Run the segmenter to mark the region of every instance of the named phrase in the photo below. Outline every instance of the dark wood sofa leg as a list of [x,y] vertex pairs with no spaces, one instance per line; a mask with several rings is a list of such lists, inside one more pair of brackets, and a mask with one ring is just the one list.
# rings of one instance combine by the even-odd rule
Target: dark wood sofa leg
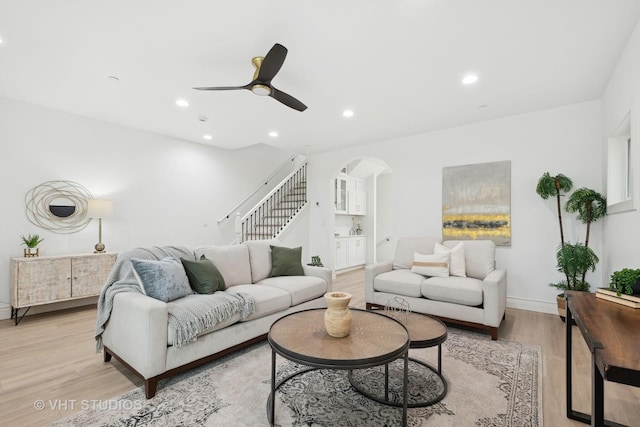
[[103,360],[105,363],[110,361],[112,357],[112,356],[108,351],[106,347],[104,347],[103,350]]
[[155,395],[157,390],[158,380],[154,378],[150,378],[152,379],[145,379],[145,394],[147,399],[153,398]]
[[498,338],[498,328],[490,328],[490,332],[492,340],[497,340]]

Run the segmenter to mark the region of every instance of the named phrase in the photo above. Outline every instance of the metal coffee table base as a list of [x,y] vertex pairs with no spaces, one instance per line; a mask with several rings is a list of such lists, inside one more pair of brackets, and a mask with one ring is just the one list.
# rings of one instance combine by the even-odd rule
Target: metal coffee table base
[[[333,369],[333,367],[321,365],[319,366],[308,366],[285,377],[276,383],[275,381],[276,375],[276,352],[272,349],[271,386],[271,391],[267,400],[267,417],[271,426],[275,425],[274,419],[275,417],[275,402],[274,397],[278,389],[285,383],[296,376],[304,374],[308,372],[323,369]],[[412,359],[408,357],[408,352],[398,360],[403,360],[403,370],[404,374],[403,381],[403,396],[408,395],[408,367],[409,363]],[[393,403],[393,406],[403,407],[402,420],[402,425],[407,427],[407,409],[413,406],[409,403],[407,398],[403,398],[403,403]],[[361,392],[363,395],[381,403],[387,403],[367,394]],[[389,394],[388,386],[388,382],[386,382],[385,395]],[[431,369],[431,367],[419,361],[414,361],[426,366]],[[351,383],[351,370],[349,370],[348,376]],[[388,368],[388,362],[385,366],[386,371]],[[358,388],[354,386],[357,391],[360,392]],[[445,395],[446,393],[446,381],[445,384]]]
[[[442,375],[440,370],[420,360],[413,358],[409,358],[409,362],[419,365],[424,369],[429,370],[442,384],[442,388],[441,392],[429,399],[422,401],[412,401],[410,395],[408,396],[407,407],[410,408],[424,407],[432,405],[442,400],[447,395],[448,387],[446,380]],[[404,402],[400,402],[390,399],[389,394],[389,369],[388,364],[385,367],[385,391],[384,396],[376,395],[365,390],[362,383],[359,383],[352,375],[353,371],[349,371],[348,377],[351,384],[358,392],[368,398],[383,404],[396,407],[402,407]],[[395,391],[397,395],[403,396],[402,392]]]

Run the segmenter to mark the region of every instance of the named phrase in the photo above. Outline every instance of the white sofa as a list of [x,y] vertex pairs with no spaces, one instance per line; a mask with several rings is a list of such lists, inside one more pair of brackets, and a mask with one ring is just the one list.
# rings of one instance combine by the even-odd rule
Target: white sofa
[[237,349],[265,339],[270,327],[275,320],[289,313],[307,309],[325,307],[324,294],[332,289],[331,269],[304,265],[304,276],[291,276],[269,277],[271,270],[271,244],[281,246],[275,241],[254,241],[237,245],[201,247],[193,250],[193,259],[200,259],[202,253],[215,264],[222,274],[228,290],[222,292],[239,292],[250,295],[255,300],[255,311],[245,319],[240,320],[240,315],[236,315],[206,330],[193,342],[179,346],[173,345],[168,325],[168,304],[139,292],[119,292],[113,298],[113,307],[101,335],[105,362],[115,357],[145,381],[146,398],[155,396],[158,381],[214,359]]
[[415,253],[430,255],[434,254],[434,245],[439,243],[448,248],[455,248],[461,241],[443,241],[434,237],[412,237],[398,239],[394,260],[365,266],[365,299],[367,309],[382,308],[393,301],[394,297],[401,297],[409,303],[411,311],[432,315],[446,321],[488,330],[493,340],[497,339],[498,329],[505,315],[507,278],[505,269],[495,269],[495,244],[489,240],[477,240],[463,241],[465,276],[429,277],[411,271]]

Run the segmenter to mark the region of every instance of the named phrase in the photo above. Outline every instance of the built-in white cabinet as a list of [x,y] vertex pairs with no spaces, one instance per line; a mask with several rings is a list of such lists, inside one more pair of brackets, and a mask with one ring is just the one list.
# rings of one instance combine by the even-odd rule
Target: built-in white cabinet
[[348,191],[347,187],[348,187],[347,179],[346,175],[344,176],[340,176],[335,179],[334,197],[335,209],[335,214],[347,214],[348,210],[347,197]]
[[335,181],[335,193],[334,197],[335,209],[335,214],[360,215],[366,215],[366,184],[364,180],[346,175],[339,175]]
[[354,191],[348,193],[348,199],[349,203],[348,214],[355,215],[366,215],[366,192],[362,191]]
[[336,248],[335,257],[335,262],[334,269],[338,270],[366,264],[366,236],[350,236],[348,237],[339,237],[335,239]]
[[337,270],[349,267],[348,254],[349,256],[348,242],[349,238],[336,238],[335,243],[336,246],[335,251],[335,269]]
[[366,237],[353,237],[348,239],[349,240],[348,249],[348,261],[351,266],[358,265],[362,265],[366,263]]

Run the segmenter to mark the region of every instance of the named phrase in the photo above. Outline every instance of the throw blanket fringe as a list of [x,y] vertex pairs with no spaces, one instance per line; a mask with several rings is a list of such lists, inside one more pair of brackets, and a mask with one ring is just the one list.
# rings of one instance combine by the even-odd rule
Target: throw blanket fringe
[[173,345],[177,347],[196,341],[199,335],[207,329],[213,327],[219,322],[226,320],[239,313],[242,320],[248,317],[255,309],[255,302],[250,295],[242,293],[217,292],[210,295],[189,295],[168,303],[168,318],[170,331],[173,335]]

